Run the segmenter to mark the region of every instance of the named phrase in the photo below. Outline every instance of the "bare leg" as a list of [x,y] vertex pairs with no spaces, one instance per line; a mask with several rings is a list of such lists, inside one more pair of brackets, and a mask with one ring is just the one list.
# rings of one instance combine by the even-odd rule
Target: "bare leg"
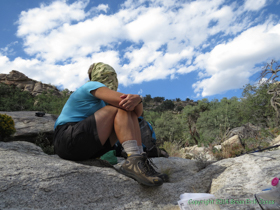
[[137,141],[137,145],[139,146],[141,145],[142,147],[142,143],[141,134],[140,127],[139,125],[138,118],[135,114],[135,117],[133,117],[134,125],[135,136],[136,136],[135,140]]
[[106,106],[99,110],[95,113],[95,117],[97,126],[98,136],[103,146],[109,137],[112,146],[118,139],[121,143],[128,140],[136,140],[138,145],[141,145],[141,137],[140,128],[138,122],[138,118],[134,112],[130,112],[111,106]]
[[[144,155],[139,154],[138,148],[137,146],[141,145],[141,136],[140,129],[137,116],[134,112],[130,112],[111,106],[106,106],[96,112],[95,116],[98,134],[101,142],[103,145],[110,136],[110,143],[115,141],[117,137],[121,144],[129,140],[136,140],[138,145],[134,144],[138,153],[138,154],[128,156],[129,161],[125,161],[120,168],[120,172],[125,175],[130,177],[136,180],[140,183],[149,186],[159,186],[164,182],[159,176],[160,174],[154,170],[154,169],[149,163]],[[129,143],[134,141],[130,141]]]
[[114,121],[114,126],[116,134],[121,144],[122,142],[129,140],[135,140],[137,141],[137,145],[141,145],[141,136],[140,129],[138,121],[138,118],[134,112],[128,112],[124,110],[120,109],[119,109]]

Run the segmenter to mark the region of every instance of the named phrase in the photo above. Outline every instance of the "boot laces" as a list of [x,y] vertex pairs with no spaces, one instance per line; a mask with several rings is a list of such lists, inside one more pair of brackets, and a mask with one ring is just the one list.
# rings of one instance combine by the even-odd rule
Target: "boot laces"
[[158,173],[154,168],[154,167],[157,168],[157,166],[153,163],[152,159],[146,157],[142,158],[144,159],[142,163],[143,165],[142,164],[143,168],[143,173],[145,173],[145,174],[150,176],[157,175]]

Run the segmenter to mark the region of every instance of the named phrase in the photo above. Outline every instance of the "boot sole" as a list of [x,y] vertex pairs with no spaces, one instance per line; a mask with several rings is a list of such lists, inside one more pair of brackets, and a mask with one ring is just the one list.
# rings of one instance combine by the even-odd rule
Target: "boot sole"
[[130,173],[126,171],[121,168],[120,168],[119,172],[124,175],[133,179],[139,183],[143,185],[152,187],[153,186],[160,186],[164,183],[163,182],[155,183],[148,182],[145,180],[144,180],[132,173]]

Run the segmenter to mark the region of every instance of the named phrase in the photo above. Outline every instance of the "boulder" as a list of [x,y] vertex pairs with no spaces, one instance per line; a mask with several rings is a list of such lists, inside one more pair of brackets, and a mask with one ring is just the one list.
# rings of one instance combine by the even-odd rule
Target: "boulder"
[[[229,201],[229,204],[222,204],[220,209],[261,209],[258,204],[254,203],[254,194],[260,193],[262,189],[268,188],[266,187],[271,185],[271,181],[275,176],[280,177],[280,150],[275,150],[277,151],[272,151],[247,154],[239,157],[226,159],[217,162],[213,164],[206,168],[203,172],[204,172],[206,176],[208,172],[211,173],[211,168],[217,166],[227,168],[220,175],[212,180],[211,188],[210,193],[215,195],[215,197],[224,201]],[[276,208],[270,208],[273,209],[278,209]]]
[[210,152],[209,152],[208,148],[204,147],[199,147],[196,145],[195,145],[191,147],[186,147],[184,148],[185,152],[185,158],[188,159],[194,159],[202,161],[211,161],[216,160],[212,153]]
[[[89,161],[74,162],[60,159],[57,155],[47,156],[40,148],[29,142],[0,142],[0,209],[98,209],[159,209],[172,210],[179,209],[177,202],[182,193],[210,193],[215,195],[217,201],[229,202],[220,205],[221,210],[240,209],[260,209],[257,203],[253,203],[255,194],[261,192],[280,171],[280,150],[249,154],[234,158],[225,159],[209,165],[205,168],[201,168],[197,161],[178,158],[152,158],[153,162],[158,166],[159,170],[170,174],[170,182],[158,187],[144,187],[133,180],[117,172],[115,168],[100,167],[92,166]],[[247,199],[252,202],[247,204]]]
[[22,111],[10,112],[0,111],[0,114],[6,114],[12,117],[15,123],[16,132],[14,135],[14,139],[16,140],[34,142],[34,137],[35,139],[38,135],[40,133],[44,134],[49,140],[51,140],[54,132],[54,124],[57,118],[57,116],[56,115],[48,114],[46,113],[43,117],[39,117],[35,116],[36,111]]
[[207,192],[210,188],[212,177],[216,176],[224,170],[224,167],[214,166],[217,168],[207,175],[207,178],[199,176],[201,169],[195,161],[178,158],[154,158],[153,162],[158,166],[159,170],[170,173],[170,183],[165,183],[159,187],[147,187],[140,185],[134,180],[119,173],[114,168],[103,168],[61,159],[55,155],[49,156],[43,153],[41,149],[33,144],[28,142],[0,142],[0,209],[107,209],[178,209],[177,202],[179,199],[180,194],[187,192]]
[[221,146],[223,147],[231,145],[230,146],[236,145],[240,146],[244,147],[243,146],[238,135],[235,135],[233,136],[227,140],[222,143]]
[[238,135],[241,140],[243,139],[252,138],[256,138],[258,135],[261,128],[250,123],[248,123],[240,127],[234,128],[227,133],[227,137],[230,138],[236,135]]
[[200,153],[205,151],[205,147],[198,147],[198,145],[195,145],[191,147],[185,147],[185,152],[194,153]]
[[272,141],[271,146],[280,145],[280,135],[278,136]]
[[222,145],[215,145],[214,148],[219,151],[222,149]]
[[61,95],[60,91],[54,86],[53,85],[45,84],[35,80],[28,78],[27,76],[20,72],[15,70],[13,70],[8,74],[0,74],[0,82],[4,83],[8,85],[12,85],[16,86],[24,91],[28,91],[29,92],[34,96],[35,96],[45,91],[52,90],[54,95]]
[[[156,158],[152,159],[161,172],[166,172],[170,174],[170,182],[166,183],[159,187],[144,187],[133,180],[117,172],[115,168],[100,167],[92,166],[89,161],[74,162],[60,159],[57,155],[47,156],[40,148],[29,142],[0,142],[0,209],[98,209],[159,209],[172,210],[179,209],[177,202],[182,193],[210,193],[215,195],[217,201],[229,202],[220,205],[221,210],[240,209],[260,209],[259,205],[254,202],[254,194],[259,193],[270,183],[272,179],[280,174],[280,150],[249,154],[234,158],[225,159],[209,165],[205,168],[201,168],[197,161],[178,158]],[[243,202],[248,200],[253,202],[249,204]]]

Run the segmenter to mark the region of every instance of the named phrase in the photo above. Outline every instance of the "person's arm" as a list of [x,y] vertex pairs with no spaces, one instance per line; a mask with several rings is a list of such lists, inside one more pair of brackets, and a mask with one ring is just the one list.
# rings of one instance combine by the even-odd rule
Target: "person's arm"
[[92,95],[106,102],[111,105],[116,107],[121,108],[128,111],[133,111],[135,112],[137,116],[141,116],[141,115],[143,111],[143,106],[141,102],[141,99],[139,95],[131,94],[125,94],[108,89],[110,88],[105,87],[101,87],[97,89],[92,91],[91,92]]

